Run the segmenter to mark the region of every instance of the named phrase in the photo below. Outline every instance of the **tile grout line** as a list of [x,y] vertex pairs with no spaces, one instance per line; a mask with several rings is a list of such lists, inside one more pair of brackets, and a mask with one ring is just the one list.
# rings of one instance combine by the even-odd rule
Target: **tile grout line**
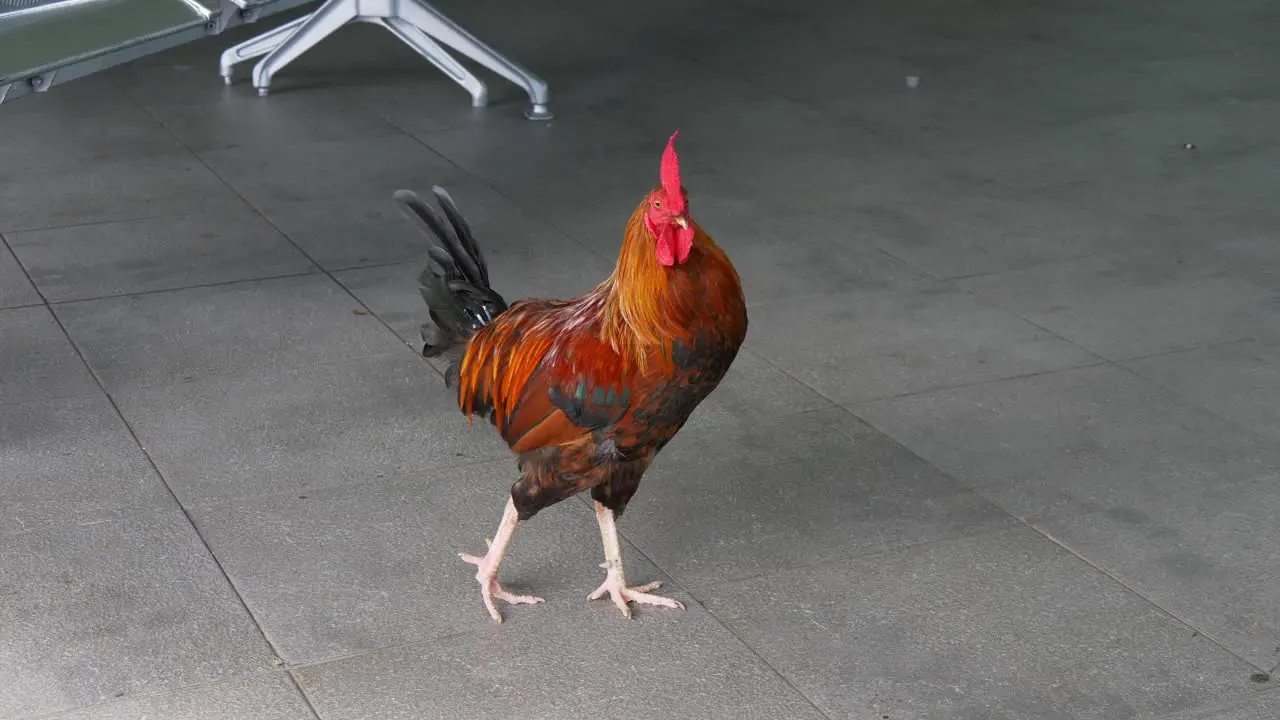
[[[858,414],[847,405],[833,400],[776,365],[766,357],[761,356],[766,363],[812,391],[832,402],[842,411],[864,423],[887,437],[911,454],[959,486],[973,493],[1015,520],[1019,524],[1031,530],[1111,580],[1143,601],[1159,613],[1194,631],[1220,649],[1251,667],[1263,669],[1230,649],[1215,637],[1165,608],[1118,577],[1102,568],[1057,540],[976,488],[949,473],[901,442],[891,434]],[[1105,362],[1083,367],[1099,367],[1112,366],[1141,378],[1142,376],[1103,357]],[[1036,373],[1028,377],[1079,370],[1080,366]],[[1270,672],[1280,667],[1279,662]]]
[[[700,590],[715,589],[727,585],[754,581],[793,571],[809,571],[831,564],[872,559],[896,552],[913,552],[929,546],[1005,532],[1019,525],[1017,517],[1009,517],[1015,523],[1006,527],[996,525],[957,530],[937,537],[903,541],[892,544],[884,544],[856,549],[812,562],[806,562],[755,572],[745,575],[714,580],[697,585],[685,591],[693,595]],[[995,505],[997,510],[1007,515],[1007,511]]]
[[[390,333],[397,340],[397,344],[408,345],[389,324],[336,277],[334,272],[324,267],[309,253],[297,243],[293,237],[279,227],[256,206],[251,202],[235,187],[203,158],[180,138],[174,135],[175,139],[203,166],[221,182],[255,214],[271,227],[326,277],[344,292]],[[194,531],[204,544],[209,553],[240,600],[250,618],[272,650],[273,654],[284,663],[273,643],[267,636],[261,624],[250,608],[233,581],[226,572],[192,519],[189,510],[174,496],[175,501],[179,504],[191,525]],[[292,667],[286,664],[285,667],[287,676],[310,712],[317,719],[322,718],[311,698],[307,693]],[[427,367],[430,372],[443,379],[443,374],[428,362],[419,352],[413,353],[423,365]],[[163,126],[165,124],[147,108],[139,103],[132,97],[128,96],[142,111],[153,118]],[[399,127],[391,125],[395,130],[404,133]],[[166,126],[165,131],[172,133]],[[132,426],[129,430],[132,434]],[[115,404],[114,399],[110,401]]]
[[202,283],[177,287],[153,289],[94,296],[70,298],[71,299],[45,301],[50,307],[70,305],[79,303],[139,297],[201,289],[216,288],[260,282],[290,279],[313,276],[320,273],[313,271],[288,273],[258,277]]
[[619,530],[618,533],[637,553],[671,580],[671,584],[677,587],[687,595],[721,627],[743,646],[789,688],[801,698],[821,716],[830,720],[831,716],[825,712],[807,694],[802,691],[786,676],[776,667],[761,655],[757,649],[746,641],[720,618],[715,612],[708,608],[698,596],[691,591],[672,574],[668,572],[657,563],[637,544],[630,539],[625,532]]
[[1267,444],[1275,444],[1275,440],[1262,434],[1242,421],[1228,417],[1205,405],[1181,394],[1176,389],[1143,374],[1138,370],[1128,367],[1125,363],[1154,358],[1158,358],[1183,352],[1191,352],[1207,349],[1215,349],[1258,340],[1258,338],[1251,337],[1246,339],[1184,349],[1111,363],[1116,369],[1169,393],[1191,406],[1196,408],[1238,430]]
[[1116,575],[1072,549],[1046,532],[1028,523],[1031,529],[1063,550],[1104,576],[1110,579],[1122,588],[1140,599],[1159,614],[1164,616],[1193,631],[1193,636],[1202,637],[1224,652],[1250,667],[1260,670],[1264,668],[1247,659],[1228,647],[1214,635],[1180,616],[1171,610],[1164,607]]
[[[1045,536],[1051,541],[1056,543],[1054,544],[1057,544],[1069,553],[1078,557],[1087,564],[1096,569],[1100,572],[1107,575],[1120,584],[1136,594],[1137,594],[1145,599],[1154,606],[1159,609],[1166,614],[1170,615],[1170,617],[1172,617],[1180,622],[1182,622],[1180,618],[1178,618],[1162,608],[1143,596],[1135,591],[1134,591],[1117,578],[1115,578],[1105,571],[1098,567],[1094,565],[1086,559],[1078,555],[1069,549],[1064,546],[1063,546],[1052,538],[1046,535]],[[1119,364],[1119,362],[1107,360],[1108,359],[1103,358],[1103,362],[1098,363],[1090,365],[1079,366],[1071,368],[1061,368],[1063,369],[1045,371],[1037,373],[1034,373],[1030,375],[1018,376],[1016,377],[1027,377],[1044,374],[1048,374],[1056,372],[1061,372],[1070,370],[1077,369],[1080,367],[1096,367],[1104,365],[1110,365],[1120,367],[1120,369],[1126,370],[1134,375],[1139,377],[1143,377],[1142,375],[1126,368]],[[960,387],[965,387],[973,384],[965,384],[967,385],[954,386],[947,388],[935,388],[928,390],[924,391],[920,391],[920,393],[912,393],[915,394],[919,394],[927,392],[931,392],[940,390],[949,389],[954,389]],[[1096,353],[1094,353],[1086,348],[1084,348],[1075,344],[1075,343],[1065,339],[1066,338],[1060,338],[1062,339],[1066,342],[1074,347],[1078,347],[1086,352],[1096,356]],[[1021,318],[1025,321],[1039,328],[1048,332],[1056,337],[1062,337],[1057,335],[1057,333],[1053,333],[1052,331],[1048,331],[1048,330],[1025,318]],[[836,406],[839,407],[846,412],[847,412],[855,417],[859,417],[857,415],[846,407],[837,403],[836,402]],[[893,254],[886,251],[882,248],[879,248],[881,252],[883,252],[891,257],[895,257],[895,258],[901,260],[901,258],[898,258],[894,255]],[[995,380],[989,382],[996,382],[1004,380],[1013,379],[1017,379],[1015,378],[1002,378]],[[766,358],[762,358],[771,366],[773,366],[773,363]],[[680,586],[683,591],[684,589],[686,593],[689,591],[677,582],[675,583],[679,586]],[[902,396],[897,396],[894,398],[885,398],[884,400],[892,399],[896,399],[896,397],[904,397]],[[635,547],[639,552],[639,547],[632,543],[633,547]],[[825,398],[826,396],[819,392],[818,395]],[[789,686],[790,684],[791,683],[784,678],[783,679],[785,683],[786,681]],[[914,267],[916,267],[910,263],[905,263],[909,266]],[[754,654],[754,648],[751,648],[748,644],[748,648],[751,649]],[[921,270],[921,272],[925,272],[926,276],[930,274],[925,271]],[[792,98],[787,98],[794,101],[798,102],[800,102]],[[947,477],[952,477],[948,474],[944,473]],[[779,95],[779,97],[787,97],[784,95]],[[517,203],[518,206],[522,207],[524,206]],[[290,242],[292,242],[292,238],[289,238]],[[728,631],[732,634],[732,629]],[[932,463],[927,463],[931,466],[932,466]],[[714,618],[715,617],[714,613],[711,613],[712,614]],[[717,620],[719,623],[719,619],[717,616]],[[785,373],[789,376],[790,376],[789,373]],[[908,451],[910,451],[911,450],[907,447]],[[486,182],[485,185],[489,185]],[[1010,313],[1016,315],[1016,313]],[[830,400],[830,397],[826,399]],[[879,432],[879,428],[875,428],[878,430]],[[960,482],[957,479],[956,482]],[[960,484],[964,485],[964,482]],[[997,505],[995,506],[999,507],[1001,506]],[[1000,509],[1004,510],[1004,507]],[[1039,533],[1043,535],[1045,534],[1043,533]],[[629,538],[627,542],[630,542]],[[643,551],[640,551],[643,555]],[[655,567],[659,567],[656,565],[655,563]],[[756,657],[759,657],[758,653]],[[767,661],[765,665],[768,665]],[[505,194],[502,196],[506,197]],[[979,384],[984,384],[982,383],[976,383]],[[674,579],[673,577],[673,582],[675,582]],[[575,238],[574,240],[576,242],[577,242]],[[1018,521],[1022,522],[1020,519]],[[737,637],[735,633],[734,635],[736,637]],[[333,279],[336,281],[336,278]],[[691,596],[693,595],[690,592]],[[738,639],[741,641],[741,638]],[[763,658],[760,659],[763,661]],[[428,145],[427,147],[430,149]],[[434,149],[432,149],[433,151],[434,153]],[[574,236],[570,236],[571,238]],[[345,290],[345,286],[343,286],[344,288]],[[912,451],[914,455],[914,451]],[[646,559],[648,559],[647,557],[646,555]],[[744,641],[744,645],[746,644]],[[777,672],[776,670],[775,668],[775,672]],[[985,301],[981,301],[984,302],[985,304]],[[954,478],[951,479],[955,480]],[[709,613],[711,612],[708,610]],[[286,237],[288,237],[287,234]],[[328,274],[327,271],[326,274]],[[332,275],[329,276],[332,277]],[[806,387],[808,387],[807,384]],[[816,389],[815,392],[817,392]],[[870,425],[870,423],[867,424]],[[874,427],[873,424],[872,427]],[[1039,532],[1038,529],[1037,532]],[[728,629],[727,626],[726,629]],[[256,207],[255,210],[256,212]],[[921,268],[916,268],[919,269]],[[357,300],[358,302],[358,297]],[[999,308],[1002,309],[1004,308]],[[1100,357],[1102,356],[1097,356]],[[705,610],[705,605],[704,608]]]
[[1259,666],[1227,647],[1213,635],[1161,605],[1122,579],[1066,545],[1035,524],[1035,519],[1020,516],[969,483],[946,471],[901,442],[886,430],[882,429],[844,405],[839,405],[840,409],[883,434],[916,457],[958,485],[980,497],[1012,518],[1020,525],[1042,537],[1063,551],[1114,582],[1124,590],[1138,598],[1158,614],[1166,617],[1191,630],[1224,652],[1251,667],[1261,670]]
[[[697,603],[705,611],[723,628],[749,651],[754,656],[774,673],[788,687],[807,702],[814,710],[824,717],[830,717],[819,708],[812,699],[798,688],[785,676],[775,667],[760,655],[758,651],[744,640],[734,631],[718,616],[704,605],[700,599],[693,593],[670,574],[656,563],[636,544],[626,537],[625,533],[620,533],[634,549],[638,552],[649,562],[669,577],[673,583]],[[326,275],[350,294],[359,303],[373,314],[371,310],[362,302],[351,293],[331,272],[324,268],[300,247],[289,235],[279,228],[273,223],[244,197],[213,168],[206,163],[197,153],[191,151],[196,158],[200,162],[216,176],[250,207],[253,209],[254,213],[259,215],[283,236],[311,262],[321,269],[321,272]],[[411,138],[417,143],[444,160],[457,169],[461,173],[479,184],[492,190],[500,196],[509,201],[515,206],[528,211],[528,209],[521,203],[508,195],[500,189],[493,186],[482,178],[477,177],[472,174],[449,158],[441,154],[424,140],[398,126],[388,121],[396,129]],[[566,233],[563,229],[550,220],[544,217],[543,221],[556,230],[567,237],[582,250],[591,254],[603,257],[599,252],[586,246],[572,234]],[[908,266],[917,269],[927,277],[937,280],[933,275],[905,261],[881,247],[875,248],[880,252],[891,258],[898,260]],[[306,696],[291,668],[288,674],[298,688],[299,692]],[[845,409],[823,394],[814,390],[820,396],[844,410]],[[767,364],[780,370],[768,359],[760,356]],[[382,324],[390,330],[392,329],[383,322]],[[310,701],[308,697],[308,705],[310,705]],[[390,264],[399,264],[397,263],[387,263]],[[382,318],[378,318],[380,322]],[[753,354],[760,355],[753,352]]]
[[[293,237],[279,227],[202,157],[188,146],[183,139],[174,137],[183,145],[199,164],[204,167],[249,208],[252,213],[260,218],[281,236],[299,253],[319,271],[309,275],[323,275],[344,292],[396,339],[397,343],[410,347],[389,324],[335,276],[335,271],[326,268],[295,241]],[[419,353],[413,353],[437,376],[444,377],[442,373],[433,366]],[[158,122],[162,122],[147,108],[139,104],[139,108]]]
[[[19,262],[20,267],[29,282],[44,302],[47,310],[90,375],[137,447],[146,459],[147,463],[179,510],[211,560],[271,653],[273,660],[283,661],[275,645],[268,636],[255,614],[204,536],[199,530],[190,511],[182,502],[148,450],[142,443],[134,427],[124,415],[116,400],[107,389],[100,376],[88,362],[82,349],[70,334],[59,316],[53,311],[43,293],[33,281],[27,268]],[[303,700],[316,719],[320,718],[309,698],[302,694]],[[4,236],[0,234],[0,241],[5,249],[10,249]]]
[[[409,137],[415,142],[453,166],[459,172],[467,178],[481,186],[487,188],[522,211],[530,214],[530,216],[542,222],[568,240],[580,250],[607,262],[612,259],[595,249],[588,246],[575,235],[566,231],[551,219],[540,212],[534,210],[483,178],[472,173],[430,145],[426,139],[408,131],[392,123],[392,125]],[[421,133],[428,136],[433,133]]]
[[[10,228],[4,232],[14,235],[27,233],[76,228],[89,227],[114,223],[122,223],[135,222],[175,216],[195,214],[199,213],[180,212],[178,213],[166,213],[121,217],[102,220],[95,220],[83,222],[75,222],[64,224],[29,227]],[[175,151],[175,155],[182,154]]]
[[[1099,359],[1099,363],[1068,368],[1063,370],[1078,369],[1084,367],[1109,367],[1148,383],[1172,394],[1178,399],[1205,412],[1223,422],[1265,442],[1270,440],[1242,422],[1227,417],[1210,408],[1143,374],[1126,364],[1186,352],[1224,347],[1263,340],[1254,335],[1222,341],[1202,343],[1188,347],[1146,354],[1128,358],[1113,359],[1071,340],[1012,309],[1007,308],[992,301],[988,301],[975,292],[956,285],[958,290],[968,294],[981,304],[1000,310],[1062,340],[1072,346]],[[1251,281],[1241,278],[1246,284]]]
[[[406,481],[412,479],[416,482],[429,483],[447,474],[505,461],[506,455],[496,455],[492,457],[469,460],[458,464],[436,465],[422,469],[416,473],[396,473],[372,477],[364,476],[356,479],[346,478],[341,485],[319,485],[304,490],[310,498],[322,497],[328,494],[345,492],[351,489]],[[232,496],[212,500],[196,502],[191,505],[192,510],[214,510],[230,508],[240,504],[262,502],[294,497],[298,496],[299,490],[281,490]]]
[[[187,151],[213,174],[250,208],[254,214],[258,215],[290,243],[310,262],[317,268],[319,272],[295,273],[278,276],[240,280],[134,293],[129,293],[101,298],[84,298],[60,302],[52,304],[63,304],[115,297],[127,297],[135,295],[164,293],[203,287],[214,287],[258,281],[324,274],[341,288],[399,339],[399,335],[393,330],[362,301],[334,276],[334,272],[324,267],[294,241],[292,237],[278,227],[213,168],[207,164],[199,154],[187,147]],[[279,659],[279,654],[235,585],[196,526],[187,508],[177,497],[150,455],[142,445],[136,434],[97,375],[88,364],[79,348],[55,314],[51,312],[84,364],[88,367],[100,388],[107,396],[120,419],[124,422],[135,442],[143,451],[152,467],[164,483],[171,496],[182,510],[193,530],[201,540],[215,563],[260,633],[271,648],[273,653]],[[719,617],[705,608],[699,600],[673,577],[668,574],[674,584],[691,597],[720,625],[745,647],[761,662],[800,697],[804,699],[817,712],[824,717],[829,717],[802,692],[731,629],[727,627]],[[481,185],[490,189],[519,208],[529,211],[524,205],[481,178],[475,176],[430,146],[426,142],[388,121],[397,130],[408,136],[429,151],[442,158],[466,176]],[[320,715],[307,695],[295,673],[292,665],[285,666],[286,674],[303,699],[311,712],[319,719]],[[585,245],[578,239],[544,217],[546,223],[566,237],[582,251],[607,259],[597,251]],[[399,264],[404,261],[393,262],[344,269],[361,269],[365,267],[382,267]],[[659,567],[628,538],[627,542],[640,553],[655,567]],[[160,122],[147,108],[137,105],[145,112]],[[377,648],[361,653],[354,653],[355,656],[385,649]],[[315,664],[322,664],[335,660],[328,659]],[[176,139],[186,147],[185,143],[175,136]],[[50,306],[49,302],[45,300],[45,305]],[[130,100],[138,104],[131,96]],[[165,132],[170,132],[166,125]]]
[[[324,269],[317,265],[315,270],[218,281],[173,287],[134,291],[59,300],[46,301],[49,306],[58,306],[86,302],[136,297],[209,288],[216,288],[253,283],[314,276],[325,274]],[[409,262],[404,260],[382,262],[331,269],[331,273],[339,273],[387,268]]]
[[303,702],[306,707],[317,720],[322,720],[322,716],[311,699],[304,690],[301,682],[295,674],[292,667],[286,665],[285,670],[285,674]]
[[270,670],[210,680],[183,685],[169,689],[144,691],[138,694],[112,698],[84,706],[18,717],[11,720],[58,720],[72,714],[90,710],[115,707],[133,701],[169,697],[183,692],[201,689],[239,681],[266,678],[276,674],[287,675],[277,667]]

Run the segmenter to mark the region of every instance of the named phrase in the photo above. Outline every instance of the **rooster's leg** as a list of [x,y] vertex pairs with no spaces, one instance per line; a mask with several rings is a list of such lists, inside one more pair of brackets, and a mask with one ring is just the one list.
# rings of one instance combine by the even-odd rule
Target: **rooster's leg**
[[476,578],[482,588],[482,598],[489,613],[496,622],[501,623],[503,619],[495,604],[495,598],[514,604],[530,604],[544,602],[542,598],[529,595],[520,595],[507,592],[496,579],[501,562],[507,551],[518,521],[517,511],[512,500],[508,499],[498,530],[494,538],[486,541],[489,547],[486,555],[482,557],[459,553],[461,559],[478,567]]
[[589,600],[596,600],[608,593],[615,604],[628,619],[632,616],[628,603],[634,602],[678,609],[684,609],[684,605],[673,599],[648,593],[662,586],[660,580],[636,587],[628,587],[622,565],[620,545],[618,539],[613,511],[599,502],[595,502],[595,509],[600,528],[606,559],[601,566],[607,570],[606,580],[589,596]]

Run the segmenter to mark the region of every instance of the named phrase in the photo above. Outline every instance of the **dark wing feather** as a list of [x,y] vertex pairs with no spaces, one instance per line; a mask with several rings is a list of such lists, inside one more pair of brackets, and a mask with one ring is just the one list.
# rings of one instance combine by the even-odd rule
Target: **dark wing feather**
[[[530,376],[522,389],[520,399],[502,425],[502,435],[514,451],[520,452],[572,442],[595,430],[611,427],[620,421],[631,406],[633,394],[632,382],[634,378],[625,376],[607,362],[575,367],[547,358]],[[580,345],[585,339],[580,336],[574,339]]]

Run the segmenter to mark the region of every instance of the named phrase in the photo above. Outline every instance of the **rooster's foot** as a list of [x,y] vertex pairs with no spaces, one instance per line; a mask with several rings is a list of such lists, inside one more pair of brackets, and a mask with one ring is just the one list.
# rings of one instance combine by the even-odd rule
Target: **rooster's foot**
[[496,573],[492,563],[487,556],[480,557],[459,552],[459,556],[463,561],[478,566],[476,578],[481,587],[482,598],[489,613],[495,622],[500,623],[504,620],[496,607],[495,598],[513,604],[533,604],[545,602],[543,598],[531,595],[514,594],[505,590],[497,580]]
[[[640,586],[628,587],[622,573],[610,570],[604,582],[592,593],[588,596],[589,600],[601,599],[607,592],[624,617],[631,618],[632,613],[628,603],[633,602],[676,609],[686,608],[681,602],[667,597],[652,594],[648,591],[656,590],[663,584],[659,581],[651,582]],[[605,563],[600,566],[607,568],[609,564]]]

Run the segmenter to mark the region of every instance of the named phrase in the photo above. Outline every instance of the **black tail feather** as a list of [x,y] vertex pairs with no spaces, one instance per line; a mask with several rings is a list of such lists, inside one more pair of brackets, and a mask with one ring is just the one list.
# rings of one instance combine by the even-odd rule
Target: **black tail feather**
[[474,259],[479,279],[479,283],[486,287],[490,287],[487,267],[483,260],[482,255],[469,225],[458,209],[450,194],[442,186],[433,186],[432,190],[438,199],[445,214],[452,225],[467,255]]
[[421,326],[424,343],[423,356],[435,357],[466,342],[471,335],[507,308],[505,300],[490,287],[487,265],[469,226],[446,190],[437,186],[432,189],[444,212],[444,217],[413,191],[400,190],[393,194],[403,213],[422,230],[431,243],[428,248],[426,265],[419,277],[420,292],[428,307],[431,323]]

